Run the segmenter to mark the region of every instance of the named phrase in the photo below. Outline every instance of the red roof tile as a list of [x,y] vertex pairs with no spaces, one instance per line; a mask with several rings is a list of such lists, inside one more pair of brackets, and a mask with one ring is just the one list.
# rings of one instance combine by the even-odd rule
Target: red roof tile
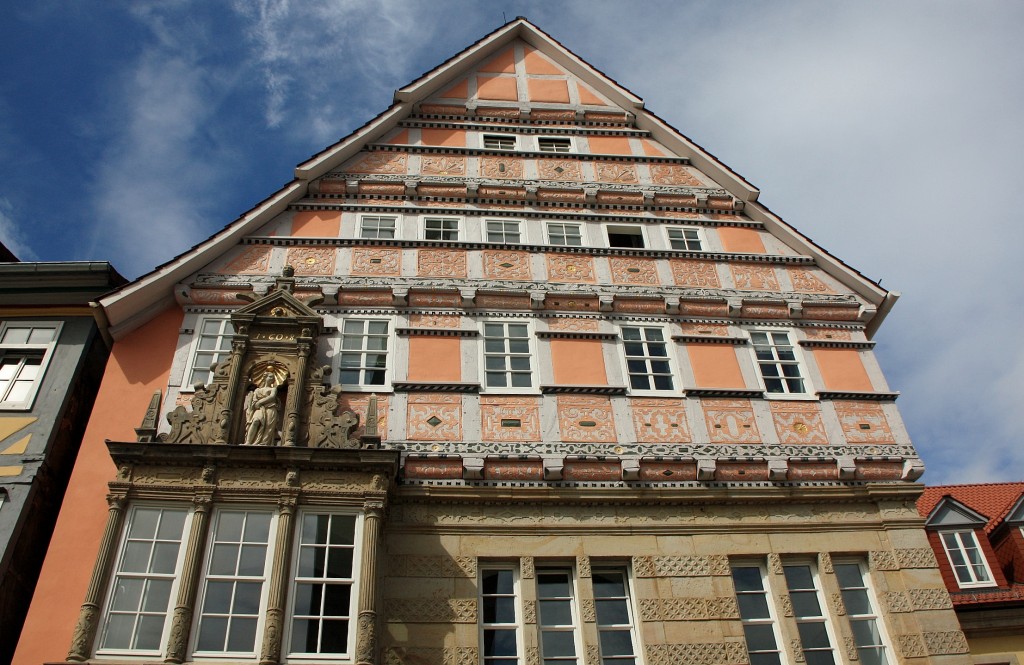
[[1002,520],[1024,492],[1024,482],[937,486],[927,487],[916,503],[920,515],[925,518],[944,497],[948,496],[990,519],[985,528],[986,533],[991,532]]

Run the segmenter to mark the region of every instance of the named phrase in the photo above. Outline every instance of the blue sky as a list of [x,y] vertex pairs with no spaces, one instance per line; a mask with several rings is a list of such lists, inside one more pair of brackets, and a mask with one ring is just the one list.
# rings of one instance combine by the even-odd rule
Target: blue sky
[[585,59],[645,99],[648,107],[762,189],[761,201],[838,257],[902,296],[877,337],[878,353],[912,437],[928,467],[924,480],[930,484],[1024,479],[1024,446],[1017,421],[1024,384],[1024,311],[1017,249],[1024,244],[1023,216],[1011,199],[1024,172],[1024,50],[1018,32],[1024,21],[1024,4],[1006,2],[628,2],[286,1],[36,2],[8,7],[0,27],[0,237],[22,260],[110,260],[125,276],[136,277],[210,235],[290,180],[294,166],[387,108],[394,91],[516,15],[524,15]]

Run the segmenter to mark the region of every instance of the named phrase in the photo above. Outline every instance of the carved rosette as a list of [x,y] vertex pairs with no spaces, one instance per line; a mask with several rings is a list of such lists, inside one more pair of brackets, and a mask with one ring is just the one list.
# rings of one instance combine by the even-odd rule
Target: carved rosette
[[361,664],[371,664],[376,662],[376,644],[377,640],[376,631],[376,616],[375,612],[363,611],[359,613],[357,627],[357,662]]

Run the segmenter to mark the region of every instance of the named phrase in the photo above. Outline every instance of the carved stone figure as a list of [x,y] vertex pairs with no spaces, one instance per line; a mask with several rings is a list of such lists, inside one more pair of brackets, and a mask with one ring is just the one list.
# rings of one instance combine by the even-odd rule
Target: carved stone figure
[[245,434],[244,445],[273,445],[277,437],[281,403],[277,396],[279,385],[273,371],[267,371],[261,378],[260,385],[247,396],[245,407]]

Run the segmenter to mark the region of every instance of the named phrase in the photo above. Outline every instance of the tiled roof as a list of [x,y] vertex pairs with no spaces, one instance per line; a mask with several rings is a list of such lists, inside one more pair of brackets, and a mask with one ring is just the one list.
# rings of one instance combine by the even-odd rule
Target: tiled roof
[[1010,588],[974,589],[951,592],[950,596],[955,606],[971,605],[987,603],[1018,602],[1024,600],[1024,585],[1014,584]]
[[944,497],[948,496],[983,515],[989,519],[985,528],[986,533],[991,532],[1003,519],[1024,491],[1024,482],[1000,483],[939,486],[927,487],[916,503],[920,515],[925,518]]

